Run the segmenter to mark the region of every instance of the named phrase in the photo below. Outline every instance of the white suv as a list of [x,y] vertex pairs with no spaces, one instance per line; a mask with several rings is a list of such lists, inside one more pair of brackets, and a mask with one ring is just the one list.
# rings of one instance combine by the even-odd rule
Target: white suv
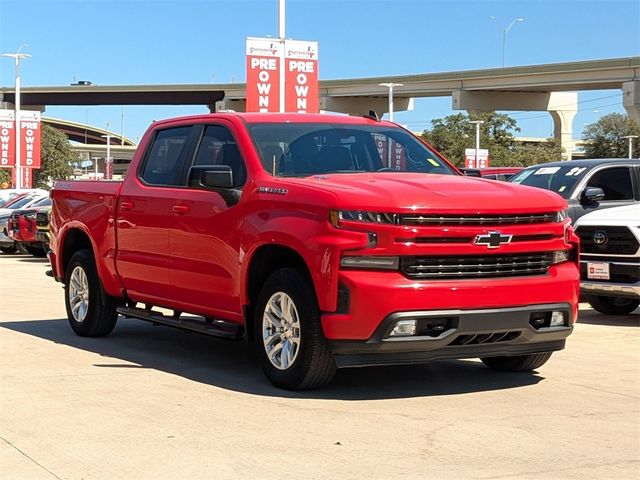
[[604,314],[629,314],[640,305],[640,203],[631,205],[595,211],[579,218],[576,224],[576,233],[580,236],[581,292],[594,309]]

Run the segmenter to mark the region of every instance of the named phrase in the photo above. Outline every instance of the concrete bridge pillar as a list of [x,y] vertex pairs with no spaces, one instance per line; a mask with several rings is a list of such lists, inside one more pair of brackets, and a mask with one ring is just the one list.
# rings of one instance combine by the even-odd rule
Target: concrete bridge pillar
[[636,81],[627,82],[623,83],[623,104],[629,117],[639,123],[640,123],[640,81],[636,80]]
[[548,111],[551,115],[554,122],[554,136],[560,143],[564,151],[563,159],[567,160],[571,158],[572,138],[572,124],[577,111],[578,100],[576,92],[520,92],[459,90],[452,93],[452,108],[457,110],[478,111],[482,112],[502,110],[513,111]]

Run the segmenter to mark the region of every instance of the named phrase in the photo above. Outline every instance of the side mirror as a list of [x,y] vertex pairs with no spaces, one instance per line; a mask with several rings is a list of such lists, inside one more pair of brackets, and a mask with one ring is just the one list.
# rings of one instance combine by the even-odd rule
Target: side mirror
[[190,168],[188,178],[188,185],[191,187],[200,187],[220,189],[229,189],[233,188],[233,173],[231,167],[227,165],[199,165]]
[[606,197],[603,189],[599,187],[588,187],[582,192],[581,200],[591,202],[597,202],[602,200]]
[[465,176],[478,177],[482,177],[481,173],[479,169],[465,168],[461,168],[460,170],[462,171]]

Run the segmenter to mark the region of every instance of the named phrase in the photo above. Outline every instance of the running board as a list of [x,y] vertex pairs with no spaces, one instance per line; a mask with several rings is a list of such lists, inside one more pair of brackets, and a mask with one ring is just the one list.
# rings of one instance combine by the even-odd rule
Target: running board
[[148,309],[125,307],[118,307],[117,312],[124,316],[182,329],[232,340],[240,340],[243,335],[243,329],[241,326],[221,320],[211,319],[206,319],[202,317],[188,318],[180,318],[180,316],[168,316],[152,310]]

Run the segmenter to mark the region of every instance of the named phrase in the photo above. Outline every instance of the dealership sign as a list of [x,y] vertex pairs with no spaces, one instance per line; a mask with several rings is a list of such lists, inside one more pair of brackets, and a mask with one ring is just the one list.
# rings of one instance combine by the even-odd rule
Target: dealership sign
[[[32,111],[24,111],[20,110],[20,115],[21,133],[20,137],[21,141],[20,147],[21,159],[20,163],[21,169],[21,186],[24,188],[30,188],[32,184],[33,169],[39,169],[41,165],[41,116],[40,112]],[[0,168],[13,168],[12,178],[15,182],[15,146],[16,138],[15,111],[3,109],[0,112]]]
[[474,168],[478,169],[487,168],[489,165],[489,153],[487,149],[478,149],[478,154],[476,159],[476,149],[465,149],[465,168]]
[[284,47],[279,40],[258,38],[247,38],[246,47],[247,75],[246,112],[280,112],[280,66]]
[[246,43],[247,82],[246,87],[246,112],[280,112],[317,113],[319,109],[318,88],[318,43],[312,42],[249,37]]
[[317,113],[319,109],[318,74],[318,42],[313,42],[290,40],[285,40],[285,112]]

